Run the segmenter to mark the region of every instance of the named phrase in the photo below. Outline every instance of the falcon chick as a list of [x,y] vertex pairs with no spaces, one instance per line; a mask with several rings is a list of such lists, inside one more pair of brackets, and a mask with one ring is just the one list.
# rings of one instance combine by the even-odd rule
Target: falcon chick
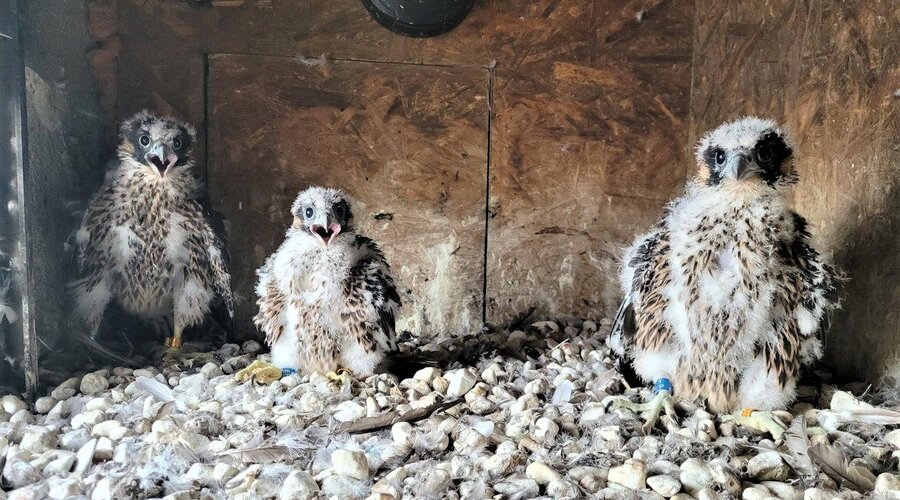
[[76,313],[85,323],[91,336],[96,336],[108,305],[114,301],[126,312],[146,321],[157,329],[166,331],[167,355],[174,355],[181,348],[184,328],[202,323],[212,307],[224,306],[230,321],[233,317],[233,302],[224,238],[215,232],[209,216],[197,198],[199,186],[191,171],[194,164],[193,149],[196,142],[195,129],[189,124],[142,111],[122,122],[116,162],[102,187],[91,199],[76,235],[79,277],[72,285],[76,302]]
[[291,208],[293,223],[286,233],[285,241],[257,272],[258,278],[257,291],[259,311],[254,320],[271,348],[273,364],[282,369],[325,373],[344,368],[361,377],[371,375],[387,353],[395,351],[395,314],[401,303],[388,263],[376,243],[354,230],[350,203],[339,190],[311,186],[299,194]]
[[652,428],[662,409],[673,418],[672,389],[682,398],[706,403],[710,410],[720,413],[744,412],[735,420],[779,436],[783,426],[771,413],[752,411],[782,409],[794,399],[799,370],[822,356],[821,335],[829,312],[835,307],[834,296],[837,274],[810,245],[806,220],[786,206],[785,195],[798,176],[793,168],[792,149],[782,129],[773,121],[749,117],[719,126],[700,140],[696,154],[699,172],[688,184],[685,195],[669,204],[662,220],[648,233],[637,238],[626,254],[619,279],[625,296],[612,327],[609,344],[645,382],[654,382],[657,395],[649,404],[637,405],[620,398],[606,398],[608,403],[648,412],[647,425]]

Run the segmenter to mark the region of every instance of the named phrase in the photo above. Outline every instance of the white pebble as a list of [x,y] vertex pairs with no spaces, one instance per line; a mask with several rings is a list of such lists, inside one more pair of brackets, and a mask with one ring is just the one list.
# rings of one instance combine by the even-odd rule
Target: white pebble
[[713,477],[709,466],[702,460],[694,458],[689,458],[681,466],[681,472],[678,478],[687,492],[693,495],[697,495],[703,488],[711,487],[714,483]]
[[5,412],[11,415],[16,413],[21,410],[27,410],[28,406],[23,400],[18,397],[14,395],[8,394],[0,398],[0,402]]
[[57,403],[57,400],[49,396],[43,396],[45,397],[38,398],[35,402],[35,409],[37,413],[42,414],[48,414]]
[[536,421],[533,434],[535,439],[544,443],[552,443],[559,431],[559,426],[552,420],[545,417],[541,417]]
[[558,481],[562,479],[561,474],[545,464],[538,462],[534,462],[529,464],[525,472],[527,477],[534,480],[537,484],[542,485],[548,484],[552,481]]
[[477,376],[470,368],[449,371],[445,377],[449,383],[447,394],[447,398],[454,398],[462,396],[474,387],[478,380]]
[[646,478],[647,485],[654,491],[667,498],[671,497],[678,493],[683,486],[679,480],[667,475],[657,475]]
[[749,476],[758,480],[766,480],[783,481],[788,478],[789,469],[778,454],[774,452],[764,452],[750,459],[747,465],[747,472]]
[[106,377],[95,372],[86,374],[82,379],[80,385],[80,391],[86,395],[90,395],[99,393],[109,388],[109,383]]
[[645,463],[639,460],[629,459],[622,465],[610,469],[608,475],[609,482],[618,484],[634,490],[639,490],[645,488],[647,476]]
[[287,500],[307,498],[312,498],[318,496],[319,488],[312,476],[308,472],[299,470],[293,470],[284,481],[279,491],[278,496],[278,500]]
[[335,409],[333,416],[337,421],[344,422],[354,421],[366,416],[366,408],[363,406],[351,400],[350,401],[346,401],[338,405]]
[[370,478],[368,463],[366,457],[362,452],[343,449],[339,449],[332,452],[331,456],[332,468],[335,474],[361,480],[366,480]]

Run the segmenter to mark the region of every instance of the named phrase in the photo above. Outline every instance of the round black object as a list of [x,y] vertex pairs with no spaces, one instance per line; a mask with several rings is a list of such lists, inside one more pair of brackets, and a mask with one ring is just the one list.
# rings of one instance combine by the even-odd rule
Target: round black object
[[422,38],[436,36],[451,30],[461,23],[470,10],[475,0],[361,0],[363,5],[377,22],[391,31],[406,36]]

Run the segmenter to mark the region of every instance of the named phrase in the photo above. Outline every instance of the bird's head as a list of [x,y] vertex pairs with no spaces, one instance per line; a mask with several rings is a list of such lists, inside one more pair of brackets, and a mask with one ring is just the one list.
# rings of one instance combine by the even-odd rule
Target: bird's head
[[293,219],[292,229],[304,235],[314,238],[324,246],[332,245],[340,233],[349,231],[352,218],[352,213],[350,203],[342,192],[335,189],[320,187],[311,187],[299,193],[291,208]]
[[193,147],[196,142],[196,131],[191,125],[171,118],[159,117],[145,110],[140,112],[125,120],[120,126],[120,144],[118,148],[118,155],[123,165],[144,170],[146,174],[157,176],[162,179],[166,179],[183,170],[189,170],[193,163]]
[[774,121],[752,117],[745,117],[732,122],[726,123],[707,133],[699,142],[696,152],[696,157],[699,169],[697,177],[698,181],[709,186],[724,186],[763,187],[778,188],[796,182],[796,174],[793,169],[792,150],[785,132]]

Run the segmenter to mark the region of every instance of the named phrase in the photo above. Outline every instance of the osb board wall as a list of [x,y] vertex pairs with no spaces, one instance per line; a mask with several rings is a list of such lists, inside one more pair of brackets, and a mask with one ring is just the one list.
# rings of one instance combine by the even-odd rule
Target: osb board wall
[[842,310],[836,312],[827,342],[827,357],[846,376],[866,375],[874,381],[880,374],[900,381],[900,219],[900,104],[897,93],[900,83],[900,5],[895,1],[769,1],[763,2],[718,2],[696,9],[693,66],[692,127],[693,137],[724,120],[745,113],[767,115],[785,123],[793,136],[800,181],[795,190],[796,209],[811,221],[817,246],[848,274]]
[[[599,318],[612,313],[619,298],[614,282],[618,255],[634,234],[651,223],[667,199],[677,193],[683,181],[687,154],[693,4],[689,1],[639,0],[480,0],[464,23],[450,34],[425,41],[393,35],[373,22],[357,0],[314,2],[263,0],[198,2],[186,0],[89,0],[92,33],[98,46],[91,56],[108,119],[113,122],[143,107],[180,115],[200,125],[201,143],[210,150],[209,187],[216,204],[224,209],[229,201],[218,195],[246,190],[279,193],[285,206],[265,224],[265,230],[232,221],[229,227],[236,254],[258,240],[259,248],[236,258],[255,260],[281,236],[290,191],[307,182],[328,182],[355,192],[363,188],[357,179],[336,175],[348,152],[330,148],[289,166],[280,165],[309,153],[300,136],[290,136],[291,146],[273,142],[265,154],[287,177],[269,191],[270,178],[263,176],[248,185],[242,177],[225,174],[242,166],[227,157],[231,147],[222,140],[240,133],[242,116],[226,131],[205,137],[219,122],[217,113],[238,110],[217,101],[236,98],[223,86],[220,100],[206,90],[219,88],[215,68],[233,56],[267,72],[254,77],[259,85],[283,72],[293,74],[304,67],[293,61],[275,64],[266,55],[307,61],[323,56],[322,71],[336,71],[345,81],[321,77],[314,85],[329,83],[350,93],[363,76],[339,69],[349,61],[422,64],[491,74],[491,148],[460,163],[461,182],[447,193],[473,205],[428,220],[457,231],[460,248],[448,261],[461,286],[440,289],[442,304],[470,304],[481,297],[484,263],[469,245],[486,236],[470,219],[484,215],[483,196],[490,189],[487,259],[487,322],[503,324],[532,309],[535,317],[568,316]],[[441,211],[434,178],[419,175],[405,183],[404,194],[386,190],[377,197],[362,191],[367,215],[390,211],[409,215]],[[421,270],[420,280],[434,280],[444,260],[396,246],[393,266]],[[321,110],[296,105],[297,112],[279,114],[295,120],[315,114],[304,130],[325,126],[338,109],[327,102]],[[425,242],[432,236],[409,236],[409,226],[396,222],[370,226],[380,234]],[[258,262],[244,262],[238,278],[238,293],[252,305],[249,270]],[[410,157],[382,157],[365,167],[373,172],[391,172],[389,161],[410,161]],[[474,129],[470,118],[460,118],[449,128]],[[480,315],[468,315],[470,327],[480,326]],[[390,179],[375,179],[388,189],[396,186]],[[429,333],[430,328],[420,320],[417,333]],[[453,322],[438,321],[434,329],[453,326]],[[447,93],[449,102],[469,96]],[[403,314],[413,318],[419,309],[407,308]],[[423,308],[434,298],[418,296]]]
[[[255,268],[281,243],[284,230],[293,222],[289,209],[298,191],[310,185],[339,186],[353,197],[354,218],[359,231],[379,242],[401,286],[405,310],[399,327],[418,332],[464,330],[481,321],[487,115],[488,72],[483,69],[358,62],[300,62],[296,58],[236,55],[214,55],[209,58],[209,124],[210,142],[208,178],[210,196],[232,227],[233,280],[238,291],[252,289]],[[256,307],[254,301],[244,301],[238,308],[237,318],[248,329]]]

